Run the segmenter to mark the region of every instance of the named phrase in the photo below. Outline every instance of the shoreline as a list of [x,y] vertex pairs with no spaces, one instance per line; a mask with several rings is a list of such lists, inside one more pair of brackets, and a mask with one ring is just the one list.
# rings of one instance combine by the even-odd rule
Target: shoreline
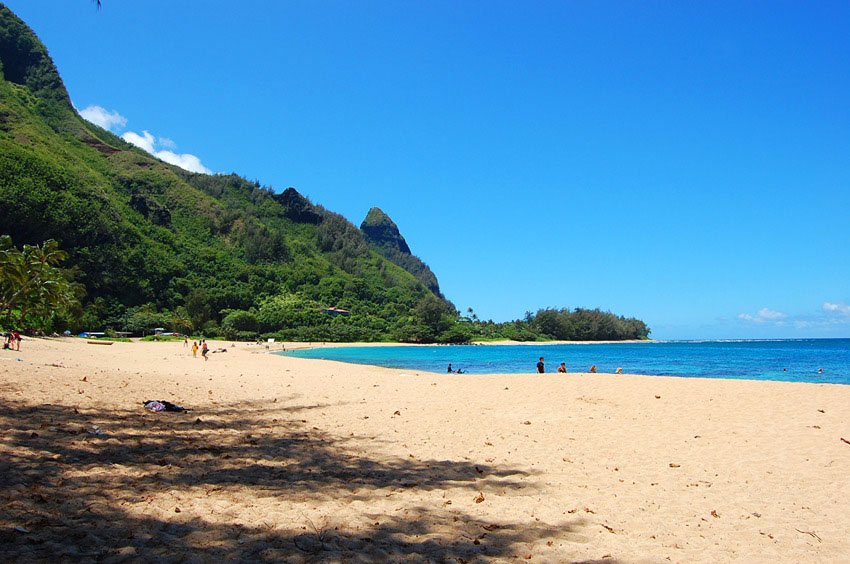
[[[8,482],[0,494],[0,554],[7,560],[79,559],[88,554],[127,559],[330,560],[603,561],[838,561],[850,554],[850,520],[843,492],[850,453],[850,387],[781,382],[599,374],[568,378],[478,374],[473,378],[272,355],[262,346],[210,341],[228,351],[197,359],[179,342],[88,345],[81,339],[28,339],[0,363],[0,468]],[[140,402],[163,399],[193,409],[190,414],[146,412]]]
[[[843,386],[850,386],[850,381],[826,381],[818,375],[809,375],[809,381],[797,373],[791,372],[784,377],[779,374],[764,373],[739,377],[733,375],[721,374],[714,375],[685,373],[673,374],[657,374],[637,372],[615,372],[611,367],[617,364],[611,364],[607,369],[600,369],[595,372],[570,370],[566,373],[557,373],[553,369],[545,374],[558,377],[571,376],[590,376],[594,374],[608,374],[612,376],[632,375],[653,378],[667,378],[764,382],[788,382],[786,383]],[[286,355],[287,352],[320,349],[390,347],[410,346],[415,347],[443,347],[452,345],[381,343],[286,343],[286,350],[270,350],[269,352]],[[400,366],[388,366],[380,364],[370,364],[367,360],[361,361],[342,358],[320,358],[293,356],[297,358],[313,361],[335,362],[349,366],[368,366],[376,368],[399,370],[405,372],[417,372],[433,374],[447,374],[443,369],[416,368]],[[657,341],[607,341],[605,342],[560,342],[534,343],[500,342],[495,344],[516,345],[535,344],[539,347],[547,345],[576,344],[624,344],[651,342],[657,344],[663,344]],[[467,369],[462,375],[478,377],[488,375],[515,375],[537,376],[535,370],[525,370],[517,372],[471,372]],[[799,379],[791,379],[790,375],[796,375]],[[454,360],[452,364],[459,365]]]

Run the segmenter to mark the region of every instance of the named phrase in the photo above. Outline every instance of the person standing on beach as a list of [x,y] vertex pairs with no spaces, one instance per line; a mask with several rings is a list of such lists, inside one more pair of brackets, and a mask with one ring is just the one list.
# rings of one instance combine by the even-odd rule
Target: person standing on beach
[[201,350],[201,354],[205,361],[209,360],[208,359],[207,355],[209,350],[208,346],[205,340],[202,341]]
[[17,330],[12,330],[11,333],[13,342],[14,340],[15,342],[15,349],[16,351],[20,351],[20,346],[22,339],[22,338],[20,334]]
[[194,357],[196,358],[197,356],[198,349],[198,345],[197,341],[194,341],[192,346],[191,348],[193,356]]
[[537,372],[541,374],[546,372],[545,371],[544,362],[544,357],[540,357],[538,362],[536,366],[537,366]]

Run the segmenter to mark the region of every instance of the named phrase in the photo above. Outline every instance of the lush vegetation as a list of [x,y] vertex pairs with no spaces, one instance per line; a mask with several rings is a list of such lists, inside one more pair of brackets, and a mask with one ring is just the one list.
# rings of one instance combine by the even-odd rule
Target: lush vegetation
[[78,296],[83,292],[80,286],[70,281],[65,272],[57,267],[67,256],[52,239],[41,245],[25,245],[22,250],[17,249],[8,235],[0,236],[0,314],[3,326],[7,329],[26,327],[33,327],[42,330],[51,330],[55,323],[64,315],[69,316],[79,312]]
[[[455,307],[441,295],[436,277],[410,250],[393,222],[379,210],[372,210],[360,230],[341,216],[313,203],[290,187],[282,192],[238,176],[193,174],[162,162],[78,117],[45,47],[9,9],[0,5],[0,230],[27,251],[50,238],[49,252],[67,254],[64,297],[74,294],[84,307],[74,308],[69,300],[50,309],[4,304],[7,317],[12,311],[23,328],[128,331],[139,334],[159,326],[175,332],[241,339],[274,338],[318,341],[397,340],[416,342],[465,342],[472,338],[604,338],[641,336],[641,328],[623,329],[629,322],[601,312],[591,318],[610,316],[616,321],[579,322],[576,312],[559,311],[557,317],[577,317],[571,322],[550,322],[548,314],[506,324],[484,323],[461,317]],[[347,310],[338,316],[333,308]]]
[[462,325],[466,325],[473,340],[496,340],[507,339],[519,341],[554,340],[574,341],[625,340],[639,340],[648,339],[650,330],[643,321],[633,318],[628,318],[596,309],[540,309],[535,313],[527,312],[524,319],[501,323],[490,321],[480,321],[470,307],[466,315],[460,319]]

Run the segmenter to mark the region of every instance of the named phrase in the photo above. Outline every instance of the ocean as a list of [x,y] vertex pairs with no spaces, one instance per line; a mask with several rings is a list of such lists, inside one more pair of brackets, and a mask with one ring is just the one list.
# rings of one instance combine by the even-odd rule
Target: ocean
[[296,357],[322,359],[412,370],[446,372],[449,363],[467,375],[503,373],[534,373],[539,356],[545,357],[546,372],[554,373],[561,362],[565,362],[569,372],[587,372],[592,365],[596,365],[598,372],[613,373],[620,367],[624,373],[669,376],[762,380],[820,383],[850,384],[850,339],[796,339],[792,340],[748,340],[658,341],[635,343],[490,345],[377,346],[369,347],[323,347],[290,351],[281,354]]

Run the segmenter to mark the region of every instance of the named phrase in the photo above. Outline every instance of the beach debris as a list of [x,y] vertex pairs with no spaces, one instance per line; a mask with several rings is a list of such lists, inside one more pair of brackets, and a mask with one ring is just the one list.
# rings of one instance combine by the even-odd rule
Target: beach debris
[[609,533],[616,534],[615,530],[611,527],[603,523],[602,522],[601,526],[606,529]]
[[531,425],[531,422],[529,421],[523,421],[522,424],[525,425]]
[[670,463],[669,466],[671,468],[678,468],[682,465],[675,463]]
[[164,411],[171,412],[189,412],[191,410],[164,400],[145,400],[143,403],[144,408],[153,412],[160,412]]
[[484,472],[484,470],[480,469],[476,464],[475,469],[479,474],[483,474]]
[[710,514],[711,514],[711,516],[715,518],[719,518],[720,517],[716,510],[712,510]]
[[661,399],[661,397],[662,396],[658,395],[653,396],[656,398],[654,399]]
[[825,413],[826,412],[822,409],[818,409],[817,411],[821,413]]
[[485,499],[484,493],[480,492],[479,491],[479,495],[475,498],[474,499],[475,503],[482,503]]
[[174,513],[181,513],[181,509],[179,507],[175,507],[174,511],[176,512]]
[[401,414],[402,413],[398,410],[397,410],[392,414],[395,416],[400,416]]
[[801,533],[809,535],[816,539],[818,542],[822,542],[822,539],[813,531],[805,531],[798,529],[794,529]]
[[24,527],[20,526],[16,526],[14,529],[15,531],[19,533],[28,534],[30,531]]
[[105,434],[100,428],[99,426],[95,425],[94,425],[87,430],[88,434],[96,436],[100,436]]
[[85,376],[79,380],[82,382],[87,382],[87,376]]
[[848,444],[850,444],[850,440],[847,439],[842,437],[840,440],[845,443]]

